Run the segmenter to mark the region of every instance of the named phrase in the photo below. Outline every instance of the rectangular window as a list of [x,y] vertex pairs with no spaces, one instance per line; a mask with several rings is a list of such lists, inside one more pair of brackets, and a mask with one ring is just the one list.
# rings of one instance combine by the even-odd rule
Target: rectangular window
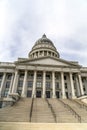
[[4,97],[7,97],[8,93],[9,90],[5,90],[4,93]]
[[46,82],[46,87],[47,89],[51,88],[51,83],[50,82]]
[[64,80],[67,80],[67,78],[68,77],[64,76]]
[[0,74],[0,79],[4,78],[3,77],[3,74]]
[[42,74],[37,74],[37,79],[42,79]]
[[29,79],[33,79],[34,75],[33,73],[29,73],[28,77]]
[[55,83],[56,89],[59,89],[59,83],[57,82]]
[[24,78],[24,73],[20,73],[20,78]]
[[28,90],[27,93],[27,97],[31,97],[32,95],[32,91]]
[[7,74],[7,79],[10,80],[11,80],[11,78],[12,74]]
[[6,84],[6,88],[9,88],[10,86],[10,81],[7,81]]
[[46,74],[46,79],[49,80],[51,79],[51,74]]
[[59,74],[55,73],[55,80],[58,80],[59,78]]
[[33,86],[33,82],[32,81],[28,81],[27,83],[27,87],[32,88]]
[[67,83],[65,83],[65,89],[67,89]]
[[41,88],[42,84],[41,82],[37,82],[37,88]]
[[22,87],[23,86],[23,82],[24,81],[20,80],[18,82],[18,87]]

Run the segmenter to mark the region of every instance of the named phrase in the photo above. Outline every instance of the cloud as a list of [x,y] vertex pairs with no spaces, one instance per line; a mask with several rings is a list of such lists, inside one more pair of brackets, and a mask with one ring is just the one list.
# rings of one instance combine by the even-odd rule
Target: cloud
[[86,54],[87,46],[87,1],[85,0],[56,0],[36,0],[38,1],[30,0],[14,0],[8,1],[10,0],[3,0],[5,1],[0,1],[0,61],[13,61],[17,60],[18,57],[27,57],[28,54],[37,39],[39,39],[45,32],[47,35],[47,37],[53,41],[60,54],[61,57],[68,60],[78,60],[82,65],[87,66],[87,60],[86,62],[87,52]]

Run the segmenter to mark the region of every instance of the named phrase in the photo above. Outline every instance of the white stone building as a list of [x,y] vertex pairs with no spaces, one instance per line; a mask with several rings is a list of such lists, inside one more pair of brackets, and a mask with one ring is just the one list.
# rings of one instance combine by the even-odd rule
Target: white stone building
[[13,63],[1,62],[0,63],[0,99],[5,98],[5,99],[12,95],[17,95],[15,94],[20,93],[21,95],[21,97],[27,97],[32,98],[30,97],[39,98],[63,98],[61,99],[69,98],[74,99],[82,96],[87,94],[87,68],[82,66],[77,63],[79,62],[69,61],[65,60],[60,58],[59,52],[57,52],[57,50],[52,41],[47,38],[46,35],[43,35],[42,38],[41,38],[35,42],[35,44],[30,52],[28,56],[28,58],[18,58],[18,60]]

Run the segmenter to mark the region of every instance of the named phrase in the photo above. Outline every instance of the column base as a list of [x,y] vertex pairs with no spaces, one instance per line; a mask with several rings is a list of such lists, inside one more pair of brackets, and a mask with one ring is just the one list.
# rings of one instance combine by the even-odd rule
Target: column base
[[36,98],[36,95],[32,95],[32,98]]
[[72,99],[76,99],[78,97],[74,96],[73,95]]
[[25,95],[21,95],[21,97],[28,97]]
[[53,95],[52,98],[56,98],[56,95]]
[[46,95],[44,94],[43,93],[42,98],[46,98]]
[[66,96],[63,96],[62,99],[66,99]]

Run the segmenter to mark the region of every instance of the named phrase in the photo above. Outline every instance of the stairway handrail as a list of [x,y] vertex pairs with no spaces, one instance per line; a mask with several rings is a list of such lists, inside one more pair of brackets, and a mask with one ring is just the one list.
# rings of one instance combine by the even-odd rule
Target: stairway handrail
[[29,113],[30,120],[29,120],[31,123],[32,113],[33,107],[34,97],[32,97],[32,100],[30,110],[30,115]]
[[55,120],[55,122],[57,122],[56,115],[52,106],[49,102],[47,98],[45,98],[46,101],[51,110],[52,113]]
[[62,104],[70,110],[75,116],[76,117],[77,117],[79,122],[81,123],[81,117],[72,107],[65,103],[61,100],[59,100]]
[[80,107],[85,109],[86,111],[87,109],[87,105],[85,105],[82,101],[81,103],[75,100],[71,100],[77,103]]

